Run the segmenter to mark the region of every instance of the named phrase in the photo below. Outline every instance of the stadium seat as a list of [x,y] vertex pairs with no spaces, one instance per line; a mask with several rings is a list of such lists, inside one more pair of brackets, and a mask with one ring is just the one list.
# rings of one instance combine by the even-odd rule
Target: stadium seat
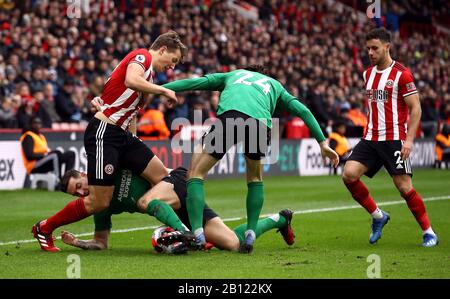
[[39,173],[31,174],[30,177],[31,185],[31,189],[32,189],[42,188],[42,184],[44,181],[47,190],[52,191],[54,191],[56,187],[57,182],[57,178],[55,174],[51,172],[47,172],[49,173]]

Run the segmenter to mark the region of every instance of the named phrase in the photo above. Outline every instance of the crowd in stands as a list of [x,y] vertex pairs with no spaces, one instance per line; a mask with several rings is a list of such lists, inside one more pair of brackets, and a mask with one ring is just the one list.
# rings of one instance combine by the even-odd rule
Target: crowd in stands
[[[227,5],[227,1],[177,0],[105,1],[91,1],[89,14],[83,11],[80,18],[68,18],[66,1],[26,1],[20,7],[0,8],[0,128],[21,128],[34,116],[40,116],[44,127],[55,128],[58,123],[85,124],[93,115],[89,100],[100,94],[105,81],[118,63],[132,49],[149,47],[156,36],[171,29],[178,32],[190,50],[185,63],[172,70],[156,74],[156,83],[161,84],[173,80],[202,75],[207,73],[228,71],[245,65],[258,63],[268,66],[271,74],[311,109],[324,130],[338,120],[345,119],[349,127],[362,127],[367,121],[365,117],[362,72],[369,64],[365,47],[364,34],[376,24],[370,19],[361,20],[355,9],[313,0],[259,0],[247,1],[258,9],[259,19],[249,19]],[[420,92],[423,114],[424,134],[436,134],[438,122],[450,122],[449,60],[450,50],[450,35],[415,33],[405,37],[396,36],[391,46],[391,56],[411,69]],[[179,95],[180,103],[175,109],[169,110],[156,99],[142,114],[141,134],[155,137],[149,128],[154,117],[160,123],[163,114],[165,126],[159,126],[159,132],[166,138],[172,122],[177,117],[184,117],[194,121],[194,109],[203,110],[201,121],[213,115],[219,98],[217,93],[210,94],[192,92]],[[290,128],[295,120],[280,113],[282,127]],[[398,15],[405,11],[401,2],[393,8]],[[359,136],[362,130],[346,130],[351,135]],[[284,131],[284,136],[296,136]],[[397,33],[399,26],[390,28]],[[413,1],[415,8],[420,1]]]

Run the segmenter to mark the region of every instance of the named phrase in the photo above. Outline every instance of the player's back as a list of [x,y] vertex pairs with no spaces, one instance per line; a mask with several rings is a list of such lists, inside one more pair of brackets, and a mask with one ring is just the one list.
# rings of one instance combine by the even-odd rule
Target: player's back
[[271,126],[271,118],[281,94],[285,91],[284,87],[276,80],[263,74],[242,69],[239,69],[231,72],[206,75],[210,81],[214,81],[216,76],[220,76],[223,83],[221,89],[221,94],[217,114],[219,115],[227,111],[234,110],[241,112],[257,119],[266,119],[269,127]]

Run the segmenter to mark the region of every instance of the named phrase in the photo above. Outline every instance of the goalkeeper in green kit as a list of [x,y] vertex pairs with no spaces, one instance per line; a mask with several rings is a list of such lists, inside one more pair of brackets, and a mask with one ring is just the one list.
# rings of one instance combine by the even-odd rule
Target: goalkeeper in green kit
[[203,208],[205,203],[204,180],[208,172],[225,154],[234,145],[243,141],[246,164],[248,190],[246,199],[247,215],[247,227],[244,240],[240,246],[240,253],[251,253],[256,239],[255,233],[264,200],[264,192],[262,178],[262,167],[261,160],[264,156],[270,139],[270,130],[272,126],[272,116],[277,106],[302,119],[308,127],[314,137],[320,145],[322,157],[329,157],[336,168],[339,161],[338,155],[327,144],[319,125],[309,109],[296,98],[287,92],[280,82],[266,75],[265,67],[258,65],[253,65],[244,69],[240,69],[226,73],[209,74],[199,78],[180,80],[168,83],[163,86],[176,92],[191,90],[221,91],[219,102],[216,121],[202,138],[202,150],[194,152],[188,176],[187,191],[187,209],[191,226],[199,248],[204,247],[206,243],[204,231],[202,226],[203,218]]

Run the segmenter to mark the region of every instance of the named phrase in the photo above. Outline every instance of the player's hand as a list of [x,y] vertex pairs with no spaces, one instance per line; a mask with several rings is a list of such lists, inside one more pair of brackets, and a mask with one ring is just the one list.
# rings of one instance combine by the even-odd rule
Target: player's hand
[[321,154],[323,158],[327,157],[331,160],[333,167],[335,167],[336,168],[339,164],[339,157],[337,153],[332,149],[329,147],[326,141],[324,141],[320,143],[321,150]]
[[77,246],[75,245],[77,240],[77,239],[72,233],[65,231],[61,231],[61,239],[64,243],[73,246]]
[[401,152],[401,157],[402,161],[404,161],[408,159],[412,151],[413,147],[413,141],[407,141],[409,140],[405,141],[402,147]]
[[91,104],[92,106],[95,110],[96,111],[101,111],[101,107],[104,103],[102,99],[99,97],[95,97],[95,98],[91,100]]
[[174,107],[178,104],[178,100],[175,92],[169,89],[166,89],[166,90],[162,95],[166,97],[167,99],[166,104],[169,108],[173,108]]

